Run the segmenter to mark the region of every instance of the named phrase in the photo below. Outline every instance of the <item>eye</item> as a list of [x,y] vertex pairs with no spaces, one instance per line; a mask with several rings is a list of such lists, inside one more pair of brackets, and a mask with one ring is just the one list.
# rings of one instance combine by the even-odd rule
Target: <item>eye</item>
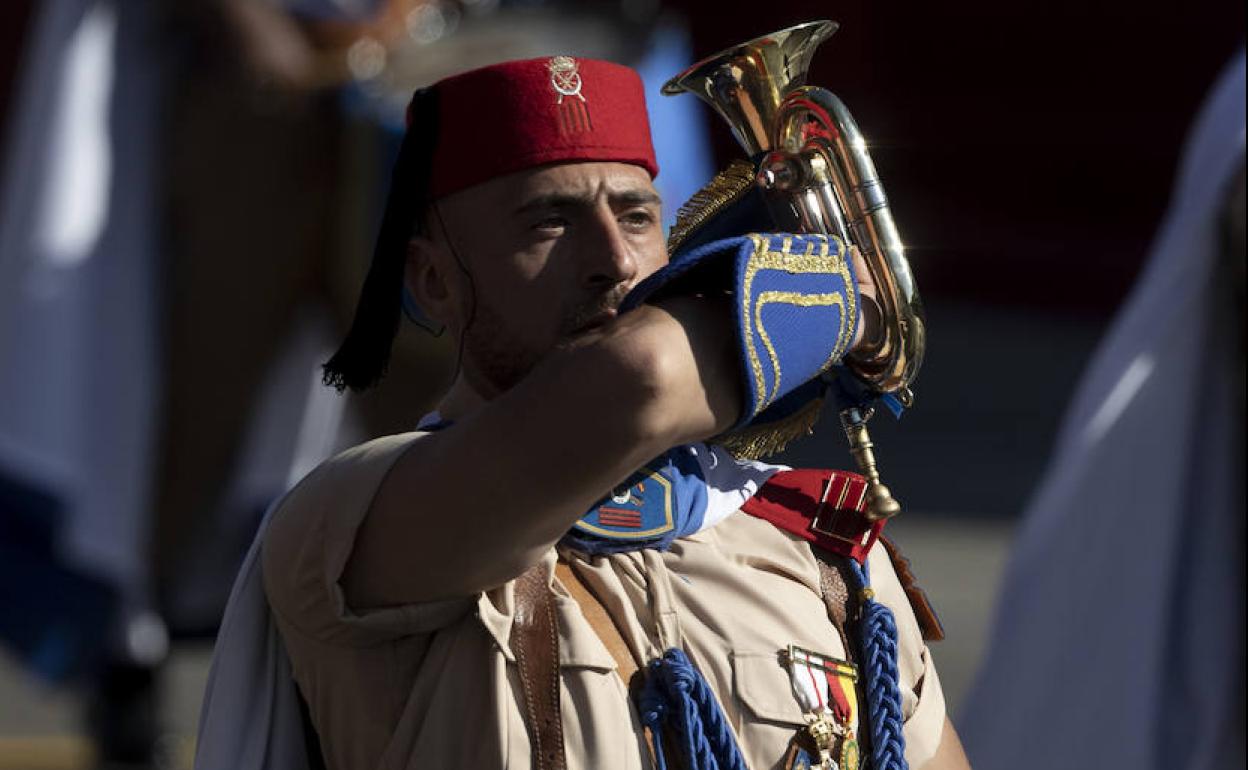
[[541,218],[531,226],[534,231],[547,234],[559,232],[566,228],[569,224],[568,219],[561,215],[553,214]]
[[620,218],[621,223],[631,228],[640,230],[648,227],[656,222],[656,217],[652,212],[646,209],[635,209],[624,213]]

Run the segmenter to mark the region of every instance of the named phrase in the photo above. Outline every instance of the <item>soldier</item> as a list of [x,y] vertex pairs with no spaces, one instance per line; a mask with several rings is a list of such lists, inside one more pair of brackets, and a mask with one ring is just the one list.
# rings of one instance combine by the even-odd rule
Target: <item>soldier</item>
[[712,437],[751,429],[773,404],[786,402],[865,337],[873,286],[839,240],[817,236],[750,236],[709,243],[667,264],[642,83],[630,69],[605,62],[559,57],[494,65],[447,79],[415,95],[376,252],[351,332],[326,372],[333,384],[363,389],[381,377],[403,304],[447,329],[460,348],[458,378],[419,430],[350,449],[313,472],[273,511],[261,546],[265,593],[326,764],[331,768],[410,767],[857,767],[945,767],[967,767],[915,614],[873,523],[860,515],[865,484],[851,473],[795,471],[730,456]]

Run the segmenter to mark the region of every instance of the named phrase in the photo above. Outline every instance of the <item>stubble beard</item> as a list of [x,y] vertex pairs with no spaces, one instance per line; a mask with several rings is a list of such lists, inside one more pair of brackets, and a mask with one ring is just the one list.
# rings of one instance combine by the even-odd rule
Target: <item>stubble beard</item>
[[483,397],[492,398],[515,387],[548,354],[584,331],[585,327],[606,312],[617,310],[630,287],[620,285],[605,291],[590,299],[576,303],[564,311],[556,339],[540,348],[520,338],[505,319],[487,303],[478,303],[473,320],[464,333],[464,373],[469,383]]
[[491,399],[509,390],[521,381],[541,359],[542,354],[531,349],[492,308],[480,304],[472,322],[464,333],[464,374],[470,385],[483,397]]

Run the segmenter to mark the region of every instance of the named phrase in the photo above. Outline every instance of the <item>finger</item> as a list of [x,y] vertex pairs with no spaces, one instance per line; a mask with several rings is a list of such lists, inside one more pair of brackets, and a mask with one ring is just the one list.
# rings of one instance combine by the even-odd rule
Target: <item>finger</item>
[[853,266],[856,280],[860,293],[874,299],[877,295],[874,279],[865,259],[857,247],[851,245],[849,251]]

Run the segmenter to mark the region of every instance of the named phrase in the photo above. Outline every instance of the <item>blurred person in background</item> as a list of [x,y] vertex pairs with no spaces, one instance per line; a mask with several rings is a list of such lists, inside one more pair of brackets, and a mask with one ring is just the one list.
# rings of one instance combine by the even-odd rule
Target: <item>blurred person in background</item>
[[1025,516],[1006,576],[989,649],[960,720],[968,753],[980,769],[1025,770],[1056,767],[1221,769],[1244,766],[1245,630],[1244,534],[1245,318],[1245,59],[1242,49],[1211,91],[1190,132],[1168,210],[1142,275],[1096,354],[1069,409],[1046,476]]
[[158,156],[163,66],[156,40],[158,21],[149,3],[54,0],[33,9],[18,78],[7,118],[0,217],[0,529],[0,634],[28,668],[52,682],[81,677],[92,694],[91,730],[100,737],[102,760],[144,760],[152,750],[150,680],[130,673],[151,671],[167,654],[167,637],[153,600],[147,537],[151,518],[151,474],[159,385],[157,345],[160,248]]
[[[4,575],[0,633],[31,671],[50,681],[82,680],[88,693],[87,729],[102,763],[151,763],[159,731],[156,674],[167,653],[169,637],[213,633],[234,569],[265,505],[282,490],[301,450],[315,462],[333,447],[333,425],[307,441],[310,412],[338,409],[305,397],[318,349],[286,351],[309,304],[333,317],[332,280],[354,269],[333,262],[353,206],[366,206],[373,177],[367,156],[351,174],[343,146],[353,138],[333,92],[335,51],[322,49],[317,27],[350,22],[333,3],[280,6],[229,1],[176,4],[58,0],[35,9],[8,120],[0,246],[0,560]],[[418,409],[439,387],[439,342],[418,338],[399,358],[406,409]],[[375,399],[364,409],[366,433],[396,429],[412,421]],[[340,318],[351,312],[348,298],[337,309]],[[275,377],[274,366],[296,371]]]
[[[409,429],[445,382],[451,351],[445,341],[409,327],[401,331],[385,386],[354,401],[356,422],[339,427],[337,399],[308,394],[308,374],[321,354],[310,325],[309,305],[345,328],[366,263],[359,258],[378,206],[379,180],[398,144],[386,78],[428,78],[427,69],[544,39],[508,42],[517,25],[495,19],[500,4],[399,1],[348,4],[314,0],[275,4],[230,0],[174,4],[61,0],[38,8],[31,23],[6,151],[0,326],[0,537],[5,588],[0,634],[25,664],[48,681],[85,680],[90,695],[88,727],[102,762],[149,763],[159,731],[156,677],[170,639],[213,634],[238,560],[267,502],[349,436],[366,437]],[[543,12],[542,3],[521,3],[524,24],[635,60],[658,74],[685,60],[680,34],[660,29],[651,46],[652,12],[625,19],[617,6]],[[683,127],[666,135],[661,152],[673,158],[666,193],[684,198],[708,175],[705,150],[689,138],[687,105],[671,104],[658,115]],[[378,58],[402,60],[403,75],[378,65]],[[38,599],[17,587],[30,584],[47,591]]]

